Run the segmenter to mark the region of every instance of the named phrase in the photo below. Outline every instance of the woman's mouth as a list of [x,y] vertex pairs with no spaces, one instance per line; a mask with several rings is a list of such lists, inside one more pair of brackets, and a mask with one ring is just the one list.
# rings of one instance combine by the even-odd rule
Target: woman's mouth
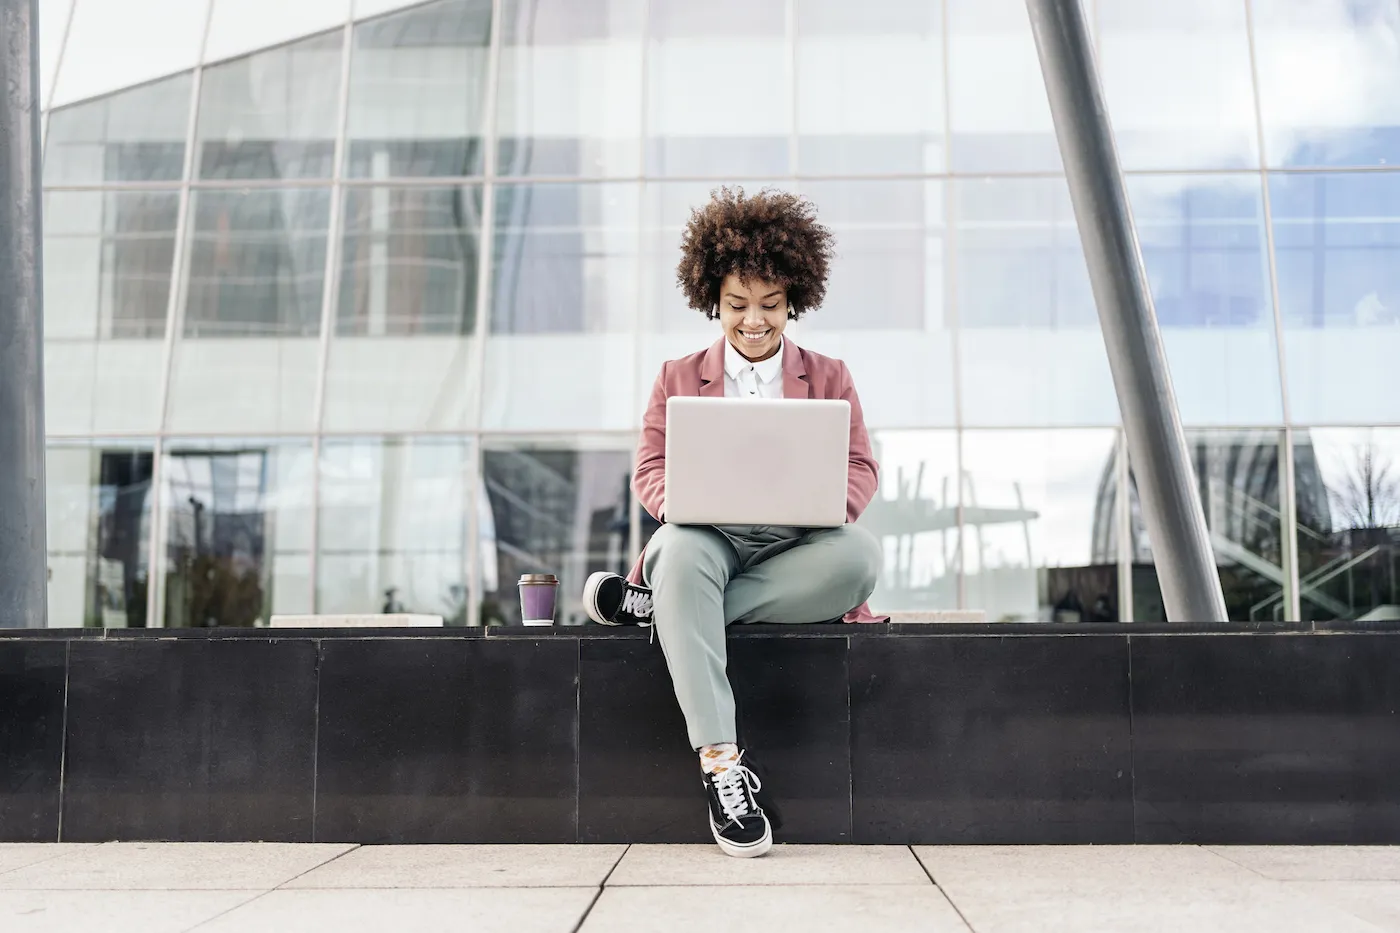
[[759,332],[754,332],[739,330],[740,337],[746,342],[753,343],[759,343],[766,339],[771,333],[771,329],[767,329]]

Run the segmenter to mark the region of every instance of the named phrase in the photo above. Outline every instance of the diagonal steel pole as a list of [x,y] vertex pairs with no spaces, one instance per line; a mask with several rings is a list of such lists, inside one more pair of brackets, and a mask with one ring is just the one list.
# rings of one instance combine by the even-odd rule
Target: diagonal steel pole
[[37,0],[0,0],[0,627],[44,627],[47,620],[47,558],[46,554],[41,290],[39,89],[37,61]]
[[1026,0],[1115,386],[1148,534],[1153,545],[1168,620],[1175,622],[1226,622],[1226,607],[1212,552],[1198,487],[1187,448],[1121,170],[1106,110],[1081,0]]

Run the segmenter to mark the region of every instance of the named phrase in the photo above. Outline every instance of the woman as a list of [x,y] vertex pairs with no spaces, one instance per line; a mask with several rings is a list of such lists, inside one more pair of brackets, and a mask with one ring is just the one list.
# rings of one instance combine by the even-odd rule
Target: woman
[[[629,579],[610,573],[593,574],[585,588],[584,603],[590,617],[602,624],[654,624],[709,794],[711,832],[723,851],[738,857],[762,856],[773,843],[769,817],[754,795],[762,787],[738,748],[733,695],[726,674],[725,627],[733,623],[808,623],[875,620],[864,604],[873,590],[882,557],[876,538],[854,524],[877,490],[878,472],[851,377],[845,363],[802,349],[783,337],[786,324],[822,304],[834,242],[809,203],[790,193],[765,191],[747,198],[742,191],[723,188],[693,214],[684,233],[678,279],[690,306],[719,321],[723,336],[710,348],[662,365],[645,414],[632,487],[646,510],[662,523]],[[803,399],[846,399],[851,406],[847,525],[816,530],[765,526],[684,526],[665,524],[666,400],[673,395]],[[783,478],[745,475],[743,451],[735,451],[735,495],[762,495],[764,487]]]

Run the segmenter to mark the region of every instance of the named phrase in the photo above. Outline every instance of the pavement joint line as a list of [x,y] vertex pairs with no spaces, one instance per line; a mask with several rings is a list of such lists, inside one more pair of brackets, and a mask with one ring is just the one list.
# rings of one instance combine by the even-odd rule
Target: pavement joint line
[[1207,845],[1198,845],[1194,847],[1239,867],[1259,877],[1268,880],[1277,880],[1250,866],[1236,860],[1222,853]]
[[274,889],[255,892],[250,892],[252,896],[231,907],[201,921],[187,928],[183,933],[190,933],[195,930],[227,915],[264,897]]
[[[73,853],[69,852],[57,852],[33,862],[30,862],[14,866],[8,869],[0,870],[0,876],[16,871],[23,868],[27,868],[48,862],[58,858],[62,858]],[[37,843],[40,845],[46,845],[49,843]],[[54,845],[62,845],[58,843],[51,843]],[[78,844],[69,844],[72,845],[80,845]]]
[[306,875],[338,860],[363,847],[361,844],[352,844],[349,848],[325,860],[274,886],[271,890],[278,890]]
[[975,929],[948,892],[939,885],[928,867],[919,857],[914,845],[908,845],[908,849],[928,878],[930,882],[957,914],[966,928],[971,933],[976,933]]
[[622,860],[630,850],[633,844],[626,844],[619,856],[600,883],[591,901],[570,933],[579,933],[591,912],[606,888],[608,881]]
[[246,906],[296,880],[360,848],[360,844],[353,844],[347,849],[307,869],[269,889],[260,891],[253,896],[235,905],[188,928],[185,933],[195,930]]

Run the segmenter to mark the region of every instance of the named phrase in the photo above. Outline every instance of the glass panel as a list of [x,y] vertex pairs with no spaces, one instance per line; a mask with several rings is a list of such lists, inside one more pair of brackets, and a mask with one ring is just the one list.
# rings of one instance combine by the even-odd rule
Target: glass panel
[[880,464],[880,489],[858,522],[882,541],[886,561],[870,605],[875,613],[958,608],[957,579],[961,562],[960,539],[958,527],[957,440],[954,431],[879,431],[872,435],[873,454]]
[[337,322],[331,346],[327,378],[325,424],[327,430],[459,429],[468,425],[475,388],[472,371],[482,191],[475,187],[353,188],[347,189]]
[[1172,373],[1173,386],[1183,421],[1188,424],[1282,424],[1283,417],[1273,310],[1268,280],[1268,267],[1259,176],[1253,174],[1229,176],[1132,176],[1128,183],[1137,230]]
[[1295,423],[1382,423],[1400,421],[1400,397],[1391,374],[1400,355],[1400,204],[1400,172],[1375,173],[1272,175],[1269,180],[1291,417]]
[[949,121],[952,135],[950,161],[954,172],[984,172],[1057,170],[1061,163],[1034,40],[1023,0],[947,0],[949,23]]
[[784,175],[790,171],[789,149],[794,128],[785,21],[785,0],[650,0],[646,127],[648,132],[646,171],[649,175],[718,177]]
[[52,111],[49,119],[44,166],[45,186],[100,184],[106,182],[151,181],[178,181],[183,177],[185,149],[192,85],[191,75],[187,73],[97,100]]
[[191,266],[185,322],[186,337],[316,335],[319,331],[329,207],[329,189],[207,190],[194,193],[194,228],[190,238]]
[[1180,0],[1171,4],[1152,0],[1099,0],[1097,4],[1100,70],[1120,157],[1125,169],[1197,169],[1255,167],[1259,165],[1253,83],[1244,3],[1215,0]]
[[641,172],[642,44],[646,0],[504,0],[498,107],[498,174],[510,175],[635,176]]
[[492,0],[441,0],[398,14],[356,25],[350,79],[347,174],[360,177],[426,176],[462,176],[482,173],[483,122]]
[[199,164],[195,175],[202,179],[289,179],[330,177],[332,171],[342,58],[343,31],[336,31],[208,68],[203,72],[196,139]]
[[78,434],[124,430],[148,431],[158,429],[165,332],[179,201],[177,192],[151,191],[52,191],[44,194],[44,248],[46,423],[49,432]]
[[484,427],[523,430],[564,429],[629,429],[640,416],[632,388],[638,308],[639,190],[635,184],[617,184],[501,186],[497,191],[491,338],[486,351]]
[[168,627],[267,626],[273,614],[301,614],[311,611],[310,550],[312,526],[312,451],[310,441],[297,439],[273,441],[242,439],[216,442],[172,441],[161,463],[166,560],[164,619]]
[[448,625],[465,625],[467,612],[468,510],[475,477],[474,445],[466,438],[367,438],[324,441],[321,454],[317,588],[317,610],[322,613],[412,612],[441,615]]
[[49,627],[146,627],[147,595],[150,570],[149,541],[153,456],[150,441],[94,441],[73,445],[49,446],[46,471]]
[[199,57],[209,5],[203,0],[80,0],[73,12],[52,105],[56,107],[132,86],[194,67]]
[[44,196],[45,241],[45,339],[160,338],[165,333],[179,201],[177,191],[49,191]]
[[204,55],[204,61],[214,61],[269,47],[345,23],[350,13],[350,0],[299,0],[289,3],[284,0],[214,0]]
[[945,209],[943,181],[805,181],[800,187],[835,234],[837,257],[833,264],[825,303],[791,327],[794,340],[802,346],[846,361],[855,377],[867,422],[872,427],[952,426],[956,421],[953,386],[952,337],[944,312]]
[[1119,622],[1117,531],[1113,504],[1117,498],[1116,433],[1115,429],[1037,431],[967,431],[963,436],[962,467],[967,606],[986,611],[989,622]]
[[970,426],[1109,426],[1118,423],[1118,407],[1067,187],[1060,177],[954,180],[956,309],[961,323],[963,423]]
[[183,338],[177,345],[171,392],[173,424],[183,431],[310,431],[315,387],[330,192],[325,189],[238,190],[194,192],[189,275]]
[[[1230,621],[1265,621],[1283,618],[1282,535],[1279,482],[1279,434],[1274,431],[1188,431],[1187,438]],[[1166,619],[1151,546],[1139,502],[1135,477],[1130,488],[1131,543],[1133,558],[1133,584],[1134,622],[1162,622]]]
[[1400,619],[1400,428],[1327,429],[1301,429],[1294,434],[1301,609],[1303,620]]
[[1390,0],[1252,0],[1260,103],[1266,157],[1270,166],[1388,165],[1400,161],[1400,99],[1393,91],[1400,82],[1400,7]]
[[905,0],[871,0],[857,4],[844,0],[806,0],[795,5],[798,163],[803,174],[905,173],[938,172],[944,170],[944,72],[942,27],[943,5],[939,0],[911,4]]
[[530,449],[486,449],[483,456],[484,484],[480,524],[482,616],[483,624],[517,624],[521,618],[517,582],[522,573],[554,573],[561,582],[556,623],[579,626],[587,621],[581,602],[583,583],[595,571],[628,572],[631,564],[628,541],[632,457],[630,452],[541,447]]

